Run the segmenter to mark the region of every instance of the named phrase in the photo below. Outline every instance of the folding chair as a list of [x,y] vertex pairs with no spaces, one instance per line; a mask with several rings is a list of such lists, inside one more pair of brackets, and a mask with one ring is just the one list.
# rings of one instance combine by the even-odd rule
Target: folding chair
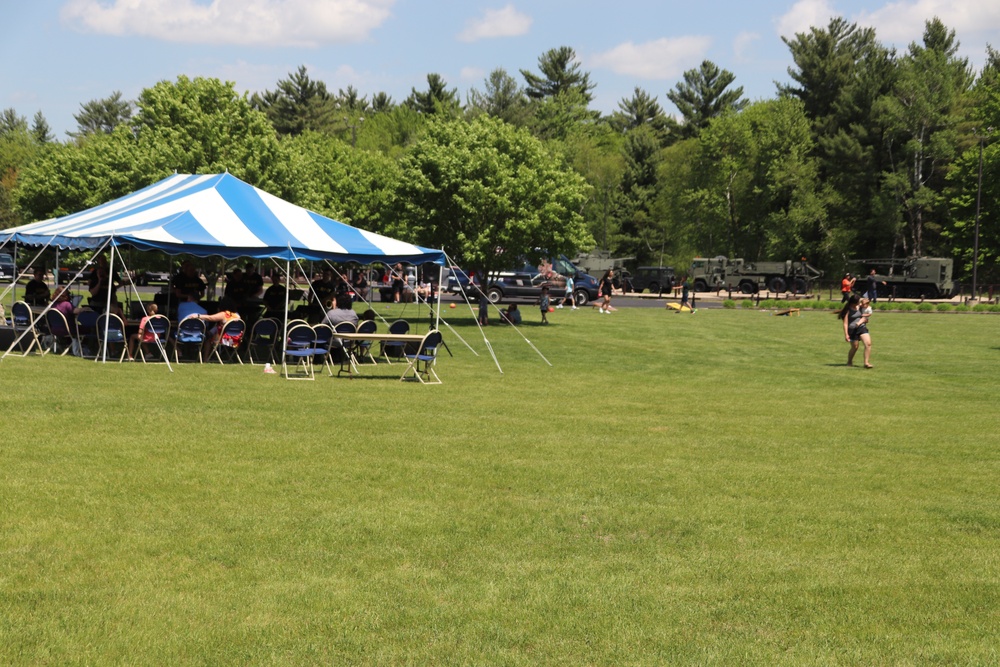
[[173,343],[174,351],[175,363],[179,363],[179,347],[186,351],[193,347],[196,350],[199,363],[203,363],[203,347],[205,340],[206,332],[205,323],[196,317],[190,316],[181,321],[178,326]]
[[[26,302],[18,301],[12,305],[11,313],[15,339],[21,336],[22,333],[26,332],[19,345],[19,349],[23,352],[23,356],[28,355],[36,345],[40,354],[45,354],[38,335],[38,331],[33,325],[34,317],[30,307]],[[27,347],[25,347],[25,341],[27,341]]]
[[[397,341],[381,341],[380,357],[384,356],[388,363],[392,363],[390,357],[394,357],[398,359],[402,358],[405,351],[405,344]],[[395,335],[403,335],[408,333],[410,329],[409,323],[405,320],[397,320],[390,324],[388,333]]]
[[313,347],[316,351],[314,358],[314,365],[320,363],[327,371],[329,376],[333,376],[331,357],[331,352],[334,336],[334,330],[329,324],[322,324],[311,325],[315,333],[315,339]]
[[[210,360],[213,356],[218,360],[220,364],[224,364],[226,360],[230,361],[234,358],[243,366],[243,362],[239,355],[239,347],[242,341],[246,328],[246,324],[243,320],[234,319],[227,322],[223,325],[220,334],[214,342],[212,349],[209,354]],[[227,360],[222,359],[224,354]]]
[[[337,374],[339,376],[346,371],[351,378],[358,371],[354,354],[354,341],[348,341],[341,340],[341,354],[340,363],[341,367]],[[351,322],[341,322],[336,325],[335,329],[335,333],[343,333],[352,334],[357,332],[355,324]]]
[[414,377],[424,384],[442,384],[434,368],[438,349],[442,342],[442,334],[436,330],[432,330],[425,335],[416,353],[404,355],[408,362],[408,365],[400,379],[401,381],[406,379],[412,369]]
[[160,356],[166,361],[168,360],[167,351],[166,347],[168,342],[170,330],[170,321],[165,315],[157,314],[149,317],[146,324],[147,330],[152,332],[155,339],[151,342],[145,342],[140,339],[138,346],[138,354],[144,363],[146,362],[144,350],[148,345],[155,345]]
[[[96,333],[98,348],[94,361],[99,361],[105,356],[101,353],[106,347],[110,355],[114,346],[120,346],[121,350],[117,361],[122,362],[125,357],[127,345],[124,323],[118,315],[102,313],[96,321]],[[107,336],[105,340],[105,328]]]
[[[359,363],[362,358],[367,357],[371,358],[373,363],[377,363],[375,359],[372,355],[371,350],[374,341],[366,340],[357,340],[353,349],[355,356]],[[373,320],[366,320],[359,323],[357,329],[357,333],[369,334],[373,334],[377,332],[377,323]]]
[[[299,323],[289,328],[282,360],[282,369],[286,379],[295,380],[314,380],[313,358],[316,354],[315,342],[316,338],[316,332],[313,327],[305,323]],[[296,375],[289,375],[289,361],[294,362]]]
[[90,310],[83,310],[75,317],[76,338],[79,340],[81,348],[81,357],[90,358],[96,355],[97,343],[97,339],[96,328],[99,315],[96,311]]
[[[63,313],[57,310],[51,309],[45,313],[45,317],[50,339],[50,346],[49,351],[63,356],[72,349],[74,337],[67,321]],[[66,332],[65,334],[57,333],[58,332]],[[58,351],[61,345],[62,351]]]
[[258,319],[251,328],[250,335],[246,345],[246,353],[251,366],[255,364],[254,354],[257,353],[257,363],[261,362],[262,356],[265,363],[272,363],[276,360],[274,354],[276,345],[279,339],[278,333],[279,329],[278,321],[270,318]]

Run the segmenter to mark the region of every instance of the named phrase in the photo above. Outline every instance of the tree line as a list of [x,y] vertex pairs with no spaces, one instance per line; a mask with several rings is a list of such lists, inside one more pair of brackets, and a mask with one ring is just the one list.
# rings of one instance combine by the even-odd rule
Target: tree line
[[57,142],[40,111],[30,122],[11,108],[0,113],[0,223],[3,227],[78,211],[141,188],[171,173],[231,173],[278,196],[356,226],[447,251],[455,260],[486,271],[534,250],[571,253],[597,246],[639,264],[687,265],[693,256],[729,255],[755,260],[804,258],[831,272],[843,271],[855,258],[953,257],[959,278],[971,273],[975,226],[979,219],[979,281],[998,283],[1000,159],[993,128],[1000,128],[1000,56],[991,46],[978,73],[958,53],[957,35],[936,18],[926,22],[922,37],[901,53],[880,43],[874,31],[835,17],[829,24],[785,39],[794,63],[771,99],[747,100],[734,74],[707,60],[688,72],[665,95],[679,109],[679,119],[666,114],[654,95],[638,87],[607,116],[590,108],[595,84],[570,47],[553,48],[538,57],[537,71],[495,69],[463,99],[438,73],[427,74],[425,87],[398,102],[382,91],[365,96],[352,87],[334,92],[301,67],[266,92],[240,95],[231,83],[201,78],[160,81],[129,102],[119,93],[80,105],[77,131]]

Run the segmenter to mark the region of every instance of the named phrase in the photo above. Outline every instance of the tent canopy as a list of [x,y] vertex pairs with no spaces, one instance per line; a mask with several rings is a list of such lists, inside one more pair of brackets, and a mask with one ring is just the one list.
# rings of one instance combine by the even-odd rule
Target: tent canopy
[[173,175],[134,193],[78,213],[0,231],[0,238],[30,245],[48,244],[68,249],[96,249],[109,241],[118,246],[132,246],[142,250],[158,250],[171,254],[185,253],[197,256],[247,257],[260,259],[353,261],[363,264],[382,262],[435,263],[444,266],[445,252],[414,245],[353,227],[287,202],[225,173],[210,175]]

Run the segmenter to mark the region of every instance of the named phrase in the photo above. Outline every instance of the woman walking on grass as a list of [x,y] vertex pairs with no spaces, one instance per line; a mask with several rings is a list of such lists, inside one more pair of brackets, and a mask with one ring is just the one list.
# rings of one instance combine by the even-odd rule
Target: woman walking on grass
[[613,288],[614,269],[608,269],[600,281],[600,289],[602,300],[599,313],[612,313],[611,301]]
[[858,349],[860,343],[864,343],[864,368],[873,368],[870,362],[871,352],[871,338],[867,328],[868,319],[860,309],[860,299],[858,295],[852,294],[845,305],[838,314],[843,323],[845,340],[850,343],[851,347],[848,354],[847,366],[853,366],[853,360]]

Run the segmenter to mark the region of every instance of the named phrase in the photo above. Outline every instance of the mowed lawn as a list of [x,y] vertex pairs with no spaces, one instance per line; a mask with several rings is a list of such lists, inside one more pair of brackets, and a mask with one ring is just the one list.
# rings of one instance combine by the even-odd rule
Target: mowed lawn
[[[829,312],[782,318],[756,311],[703,309],[691,316],[637,308],[616,313],[557,310],[546,328],[528,321],[521,331],[554,365],[548,366],[515,331],[494,325],[486,329],[504,372],[499,374],[467,310],[458,309],[439,366],[441,387],[398,382],[399,364],[366,371],[366,378],[290,382],[252,366],[98,364],[69,358],[9,358],[0,365],[4,430],[0,446],[0,664],[369,664],[373,665],[994,664],[1000,661],[1000,316],[985,314],[877,313],[872,322],[875,369],[848,368],[839,322]],[[455,330],[481,355],[476,357],[455,337]]]

